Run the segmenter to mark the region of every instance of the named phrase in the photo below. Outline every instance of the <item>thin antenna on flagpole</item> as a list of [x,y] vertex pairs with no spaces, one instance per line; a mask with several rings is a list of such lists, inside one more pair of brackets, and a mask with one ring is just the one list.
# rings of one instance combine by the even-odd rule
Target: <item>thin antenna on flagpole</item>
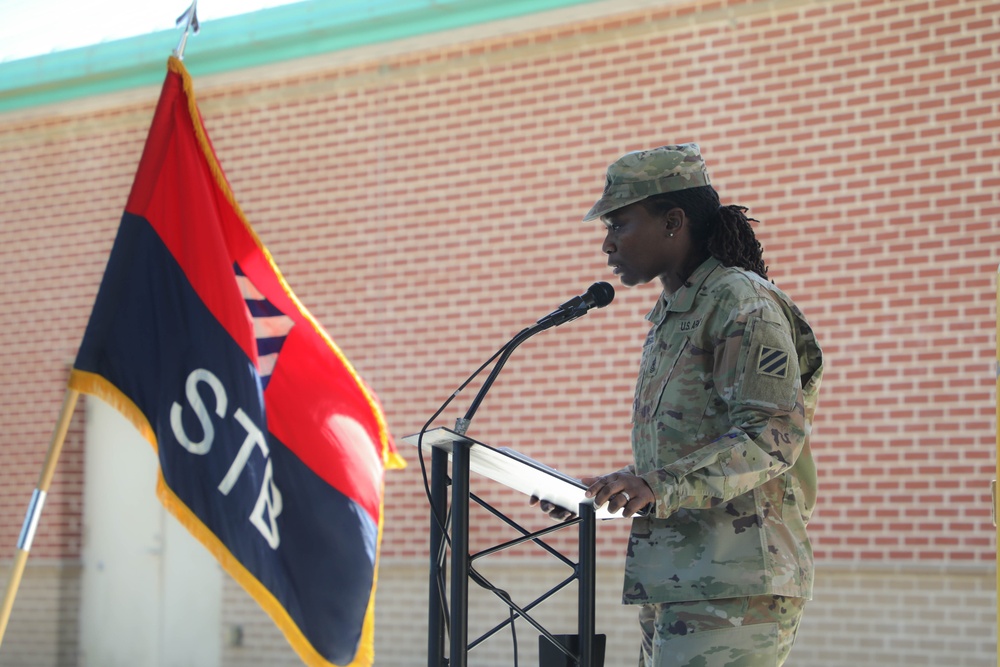
[[55,468],[65,440],[79,394],[76,390],[68,389],[63,404],[37,486],[32,496],[25,518],[17,546],[16,556],[0,610],[0,645],[2,643],[13,606],[15,597],[23,575],[31,546],[40,517],[43,505],[55,472]]
[[175,23],[177,27],[184,25],[184,31],[180,40],[173,53],[179,60],[183,60],[183,55],[189,33],[193,30],[193,34],[197,34],[200,30],[200,25],[197,16],[197,0],[193,0],[192,4],[189,7],[182,15],[178,17]]

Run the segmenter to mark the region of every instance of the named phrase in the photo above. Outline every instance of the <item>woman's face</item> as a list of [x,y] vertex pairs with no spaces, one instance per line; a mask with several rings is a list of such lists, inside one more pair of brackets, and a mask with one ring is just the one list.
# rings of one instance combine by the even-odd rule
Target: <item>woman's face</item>
[[[653,217],[640,201],[612,212],[601,218],[607,232],[601,249],[608,257],[608,264],[624,285],[629,286],[639,285],[674,273],[678,264],[680,238],[673,235],[675,228],[668,217]],[[674,209],[671,214],[681,209]]]

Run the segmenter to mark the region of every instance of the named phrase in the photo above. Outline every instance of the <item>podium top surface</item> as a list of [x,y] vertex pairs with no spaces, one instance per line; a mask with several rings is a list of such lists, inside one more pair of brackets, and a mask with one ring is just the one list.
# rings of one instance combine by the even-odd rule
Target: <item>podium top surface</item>
[[[580,504],[593,505],[593,500],[585,497],[586,486],[579,480],[541,463],[512,449],[504,447],[496,448],[445,428],[434,428],[423,433],[423,446],[435,447],[451,453],[456,442],[468,442],[470,470],[476,473],[529,496],[534,496],[575,512]],[[595,510],[595,518],[600,519],[624,518],[622,509],[613,514],[607,511],[607,504]],[[403,441],[415,446],[419,444],[420,434],[405,436]]]

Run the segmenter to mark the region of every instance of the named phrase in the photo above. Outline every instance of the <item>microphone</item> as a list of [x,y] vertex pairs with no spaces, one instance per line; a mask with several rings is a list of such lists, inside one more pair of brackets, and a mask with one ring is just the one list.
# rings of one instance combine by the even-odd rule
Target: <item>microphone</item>
[[545,324],[547,328],[554,327],[581,317],[593,308],[602,308],[610,304],[614,297],[614,289],[608,282],[598,282],[591,285],[584,294],[576,296],[562,304],[553,312],[537,321],[536,324]]

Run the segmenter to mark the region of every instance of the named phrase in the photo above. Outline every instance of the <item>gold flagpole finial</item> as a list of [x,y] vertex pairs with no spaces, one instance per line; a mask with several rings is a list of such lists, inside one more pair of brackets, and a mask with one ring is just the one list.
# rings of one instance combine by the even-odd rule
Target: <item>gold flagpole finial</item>
[[183,60],[183,54],[189,33],[193,30],[193,34],[197,34],[201,28],[197,16],[197,0],[193,0],[189,8],[180,16],[176,19],[176,26],[180,28],[183,24],[183,34],[178,44],[173,53],[179,60]]

